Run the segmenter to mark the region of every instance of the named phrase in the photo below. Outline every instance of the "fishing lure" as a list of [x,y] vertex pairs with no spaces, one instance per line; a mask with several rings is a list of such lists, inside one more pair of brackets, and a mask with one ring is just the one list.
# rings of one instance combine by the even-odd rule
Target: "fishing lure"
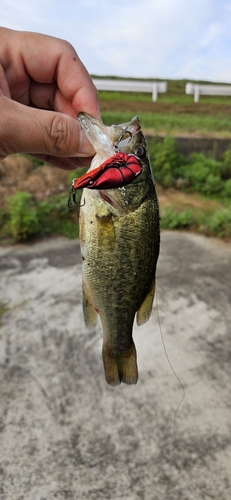
[[[131,182],[142,173],[142,163],[139,157],[133,154],[118,152],[117,153],[105,161],[97,168],[87,172],[85,175],[79,178],[74,178],[72,182],[71,194],[68,201],[69,208],[72,208],[76,203],[76,198],[75,194],[77,189],[87,188],[92,189],[110,189],[123,187]],[[143,151],[136,151],[142,157]]]
[[73,180],[72,187],[75,189],[87,188],[92,189],[110,189],[122,187],[132,182],[142,171],[142,163],[139,157],[133,154],[119,152],[102,163],[99,167],[88,172],[82,177]]

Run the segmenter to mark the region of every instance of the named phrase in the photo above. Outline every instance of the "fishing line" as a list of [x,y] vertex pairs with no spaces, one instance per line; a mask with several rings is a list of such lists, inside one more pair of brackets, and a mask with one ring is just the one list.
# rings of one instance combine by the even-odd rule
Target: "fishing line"
[[167,350],[165,342],[161,325],[159,310],[158,298],[157,289],[157,282],[156,285],[155,293],[156,297],[156,309],[157,317],[160,333],[165,355],[170,368],[179,384],[182,391],[182,395],[180,400],[174,413],[173,433],[175,446],[178,456],[182,464],[184,470],[188,476],[193,485],[202,493],[206,496],[211,498],[215,500],[225,500],[225,499],[209,493],[198,485],[194,480],[184,464],[183,463],[183,458],[182,454],[179,449],[177,438],[177,428],[176,430],[177,417],[182,404],[186,396],[186,392],[183,384],[180,379],[179,375],[176,372],[170,360]]

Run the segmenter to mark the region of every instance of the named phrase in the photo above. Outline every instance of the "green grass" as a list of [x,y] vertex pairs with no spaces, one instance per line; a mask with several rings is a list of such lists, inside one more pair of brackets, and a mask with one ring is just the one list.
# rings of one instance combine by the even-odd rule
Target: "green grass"
[[[8,198],[7,209],[0,209],[0,238],[11,238],[15,241],[27,241],[39,237],[55,234],[63,235],[69,238],[76,238],[79,234],[79,206],[82,190],[76,191],[76,201],[77,205],[71,209],[68,206],[68,196],[56,195],[40,202],[35,200],[29,192],[17,192],[16,195]],[[87,169],[83,167],[70,172],[69,177],[69,185],[71,186],[72,180],[83,175]]]
[[6,211],[5,222],[0,227],[0,235],[11,237],[16,241],[30,240],[34,237],[57,233],[62,234],[70,238],[74,238],[78,236],[78,216],[77,212],[70,211],[67,205],[67,197],[55,196],[41,202],[37,202],[33,199],[31,194],[26,192],[18,192],[15,196],[11,196],[8,200],[8,205]]
[[59,195],[50,198],[41,202],[37,202],[33,199],[31,194],[27,192],[19,192],[8,199],[8,205],[2,216],[2,222],[0,232],[0,238],[11,238],[15,241],[27,241],[37,237],[46,236],[50,234],[58,234],[67,236],[69,238],[77,238],[79,233],[78,216],[78,206],[76,210],[69,210],[67,203],[67,198]]
[[[179,132],[190,133],[216,133],[221,134],[224,136],[231,136],[230,125],[230,118],[224,115],[212,116],[183,114],[175,115],[177,114],[145,113],[140,112],[139,115],[143,129],[147,129],[152,130],[154,134],[158,134],[160,132],[164,132],[169,135]],[[102,117],[105,124],[108,125],[130,121],[131,117],[131,112],[109,111],[102,111]]]
[[[203,209],[196,206],[190,206],[182,209],[179,202],[178,207],[173,203],[168,204],[163,208],[161,216],[161,227],[167,229],[189,229],[201,232],[207,235],[212,235],[223,238],[231,238],[231,150],[227,150],[223,157],[222,161],[217,161],[213,158],[207,158],[202,153],[196,154],[194,153],[189,161],[181,154],[176,151],[176,143],[173,138],[167,137],[164,141],[159,143],[154,140],[149,140],[149,149],[151,161],[155,179],[165,188],[173,187],[187,193],[200,193],[200,205],[203,205]],[[209,204],[207,200],[213,200],[219,202],[212,207],[208,208]]]
[[174,208],[174,206],[168,206],[164,207],[161,217],[161,227],[164,229],[168,229],[172,230],[177,229],[191,230],[210,236],[215,236],[221,238],[231,238],[231,205],[225,209],[225,207],[218,210],[203,210],[193,207],[180,211]]
[[[231,105],[231,96],[200,96],[199,103],[194,103],[194,95],[180,94],[172,94],[168,92],[166,93],[158,93],[158,102],[162,103],[171,104],[187,105],[188,104],[195,104],[195,110],[200,109],[200,104],[218,105]],[[115,101],[120,100],[128,102],[134,101],[139,102],[144,102],[151,103],[151,93],[126,92],[112,91],[98,91],[99,99],[106,100]]]
[[170,206],[166,206],[163,211],[161,215],[161,227],[167,229],[187,229],[191,227],[192,227],[192,225],[196,223],[196,218],[194,213],[191,209],[187,209],[180,212],[179,212],[175,210],[171,207]]
[[193,153],[190,160],[187,160],[184,155],[177,152],[176,146],[176,142],[172,137],[167,137],[161,142],[151,139],[148,141],[150,158],[155,179],[164,187],[169,187],[180,188],[190,192],[198,192],[210,196],[216,196],[221,199],[231,198],[231,150],[226,151],[221,161],[217,161],[212,157],[207,157],[201,153]]

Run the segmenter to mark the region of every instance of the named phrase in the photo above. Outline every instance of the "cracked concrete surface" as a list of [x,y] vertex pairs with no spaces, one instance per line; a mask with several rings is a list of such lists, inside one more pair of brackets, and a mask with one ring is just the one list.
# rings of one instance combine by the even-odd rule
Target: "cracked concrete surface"
[[77,500],[121,499],[130,500],[195,500],[207,498],[193,483],[220,500],[229,500],[231,496],[231,348],[230,319],[231,288],[230,284],[231,244],[190,234],[163,232],[157,284],[159,314],[166,347],[170,360],[187,393],[176,418],[176,442],[174,438],[174,414],[182,396],[182,390],[167,361],[162,343],[155,306],[149,322],[140,328],[134,326],[134,335],[138,356],[139,380],[136,386],[109,387],[105,382],[101,356],[102,338],[100,323],[94,333],[87,332],[83,322],[81,303],[81,263],[78,240],[70,241],[60,238],[35,244],[0,248],[0,301],[5,308],[0,327],[0,500]]

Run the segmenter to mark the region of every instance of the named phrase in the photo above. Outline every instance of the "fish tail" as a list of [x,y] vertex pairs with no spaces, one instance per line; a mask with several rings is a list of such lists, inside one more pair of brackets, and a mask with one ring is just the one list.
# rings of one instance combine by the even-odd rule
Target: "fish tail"
[[103,344],[103,353],[102,351],[106,382],[110,385],[113,386],[119,385],[122,382],[129,384],[136,384],[138,379],[138,372],[136,358],[136,349],[133,340],[128,351],[126,351],[126,354],[114,355],[110,347],[109,343],[105,342]]

